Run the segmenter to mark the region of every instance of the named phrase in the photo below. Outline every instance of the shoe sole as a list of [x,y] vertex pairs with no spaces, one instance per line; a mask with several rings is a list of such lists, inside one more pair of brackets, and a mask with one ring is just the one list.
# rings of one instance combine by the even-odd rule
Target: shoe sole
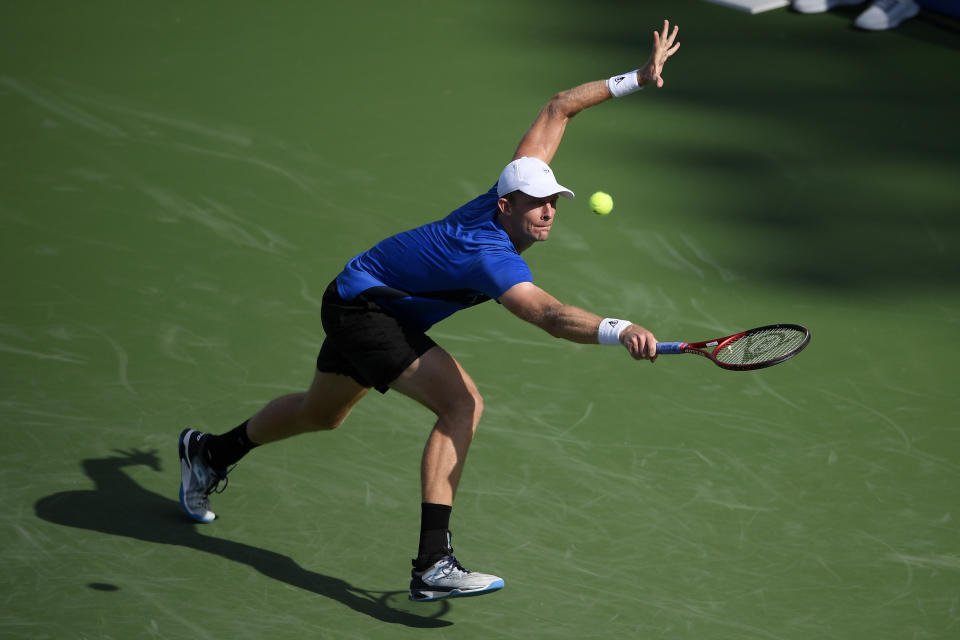
[[213,521],[217,517],[209,518],[199,516],[191,512],[187,505],[185,500],[184,481],[184,476],[190,474],[190,468],[187,462],[186,453],[186,448],[184,441],[194,430],[187,428],[182,431],[178,440],[178,455],[181,465],[181,483],[179,493],[179,500],[182,508],[188,517],[197,522],[207,524]]
[[472,597],[494,592],[504,588],[504,580],[498,579],[486,587],[470,590],[465,590],[455,589],[448,591],[428,591],[422,590],[410,591],[409,600],[417,602],[425,602],[462,597]]

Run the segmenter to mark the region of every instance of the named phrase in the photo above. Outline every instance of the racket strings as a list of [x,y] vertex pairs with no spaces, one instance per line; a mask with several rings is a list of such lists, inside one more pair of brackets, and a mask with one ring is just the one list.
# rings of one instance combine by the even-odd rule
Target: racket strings
[[806,333],[797,329],[781,327],[771,327],[752,332],[729,344],[724,346],[716,351],[715,356],[718,361],[726,364],[739,365],[753,365],[771,361],[786,356],[804,345]]

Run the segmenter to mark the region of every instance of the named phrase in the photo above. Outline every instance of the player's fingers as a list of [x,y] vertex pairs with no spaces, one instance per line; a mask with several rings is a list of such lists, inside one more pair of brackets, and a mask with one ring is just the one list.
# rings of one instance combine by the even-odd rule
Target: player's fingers
[[651,362],[655,360],[657,356],[657,340],[651,332],[647,331],[645,335],[645,357],[651,361]]
[[647,356],[646,351],[646,346],[643,334],[636,334],[631,337],[635,347],[631,354],[636,360],[646,359]]
[[665,30],[662,34],[660,40],[664,48],[667,48],[672,45],[671,38],[671,34]]

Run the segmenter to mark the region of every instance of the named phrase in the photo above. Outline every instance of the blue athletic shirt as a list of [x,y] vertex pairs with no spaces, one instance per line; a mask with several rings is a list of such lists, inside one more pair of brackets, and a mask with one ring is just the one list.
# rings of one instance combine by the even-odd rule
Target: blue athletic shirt
[[400,319],[423,331],[457,311],[500,296],[515,284],[532,281],[531,270],[514,247],[505,230],[496,218],[498,197],[495,184],[490,190],[452,212],[445,218],[387,238],[350,260],[336,279],[338,292],[343,300],[352,300],[361,294],[373,299]]

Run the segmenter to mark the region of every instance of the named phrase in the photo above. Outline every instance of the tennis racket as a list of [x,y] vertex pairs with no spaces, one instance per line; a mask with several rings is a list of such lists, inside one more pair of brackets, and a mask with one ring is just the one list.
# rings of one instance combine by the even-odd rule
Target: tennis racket
[[657,343],[656,350],[657,355],[692,353],[706,357],[722,368],[730,370],[742,371],[760,369],[778,364],[796,355],[806,347],[810,340],[810,331],[803,326],[792,324],[775,324],[752,329],[721,338],[692,343],[680,342],[667,342]]

